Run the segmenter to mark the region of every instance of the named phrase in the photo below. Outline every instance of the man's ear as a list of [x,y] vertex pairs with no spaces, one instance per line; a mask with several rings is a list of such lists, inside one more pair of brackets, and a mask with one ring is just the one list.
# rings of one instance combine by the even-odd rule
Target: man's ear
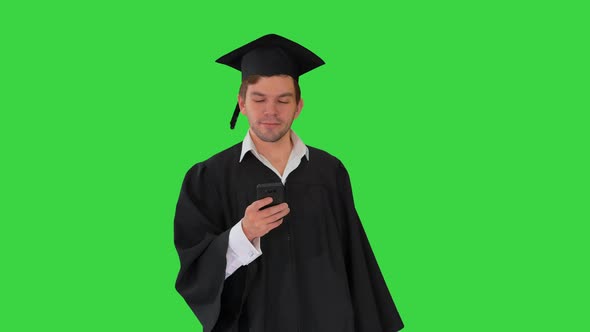
[[304,102],[302,98],[301,97],[297,105],[297,109],[295,115],[295,119],[299,116],[304,105]]
[[238,95],[238,104],[240,109],[240,113],[245,114],[245,99]]

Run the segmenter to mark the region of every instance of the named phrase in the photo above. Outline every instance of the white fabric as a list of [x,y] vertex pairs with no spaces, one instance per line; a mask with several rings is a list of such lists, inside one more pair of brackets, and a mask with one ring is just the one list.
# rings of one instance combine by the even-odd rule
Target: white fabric
[[260,247],[260,238],[255,238],[252,243],[248,240],[243,231],[242,224],[242,220],[239,221],[230,231],[228,248],[226,256],[227,260],[225,278],[229,277],[232,274],[240,267],[249,264],[261,255],[262,255],[262,251]]
[[291,130],[291,139],[293,146],[288,162],[282,176],[272,165],[267,159],[258,152],[250,135],[250,132],[247,133],[243,142],[241,154],[239,162],[241,162],[246,153],[249,151],[266,166],[274,172],[281,180],[284,185],[289,174],[299,166],[301,158],[305,155],[308,161],[309,159],[309,150],[300,138]]

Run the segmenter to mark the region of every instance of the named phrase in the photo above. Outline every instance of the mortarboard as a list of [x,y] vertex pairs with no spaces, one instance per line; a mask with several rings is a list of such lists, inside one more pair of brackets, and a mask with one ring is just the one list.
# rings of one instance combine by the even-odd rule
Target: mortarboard
[[[242,72],[242,80],[251,75],[256,75],[269,76],[285,74],[291,76],[296,80],[301,75],[324,64],[324,61],[311,51],[295,42],[275,34],[268,34],[253,41],[217,59],[216,62],[227,65]],[[230,128],[234,129],[239,113],[239,107],[237,104],[230,123]]]

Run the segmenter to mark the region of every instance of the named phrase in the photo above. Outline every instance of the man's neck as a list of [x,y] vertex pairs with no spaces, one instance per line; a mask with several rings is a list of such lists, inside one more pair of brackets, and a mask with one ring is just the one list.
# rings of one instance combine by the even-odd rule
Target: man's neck
[[249,133],[258,153],[265,157],[278,171],[282,174],[287,163],[293,147],[293,144],[291,138],[291,130],[276,142],[267,142],[260,140],[251,130]]

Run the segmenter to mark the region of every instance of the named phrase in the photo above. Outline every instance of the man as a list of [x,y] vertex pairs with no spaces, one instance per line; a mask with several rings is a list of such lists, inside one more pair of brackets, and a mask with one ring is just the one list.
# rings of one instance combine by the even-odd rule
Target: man
[[[243,80],[231,125],[233,129],[239,112],[247,117],[250,127],[244,141],[192,167],[187,173],[182,186],[175,216],[175,244],[182,264],[175,286],[200,321],[205,331],[307,332],[398,331],[404,327],[388,290],[355,210],[348,173],[339,160],[323,151],[306,145],[291,129],[291,125],[303,108],[298,81],[300,75],[323,64],[319,57],[300,45],[277,35],[266,35],[231,52],[216,61],[241,70]],[[284,192],[284,202],[275,202],[269,197],[257,198],[257,185],[279,183],[277,190]]]

